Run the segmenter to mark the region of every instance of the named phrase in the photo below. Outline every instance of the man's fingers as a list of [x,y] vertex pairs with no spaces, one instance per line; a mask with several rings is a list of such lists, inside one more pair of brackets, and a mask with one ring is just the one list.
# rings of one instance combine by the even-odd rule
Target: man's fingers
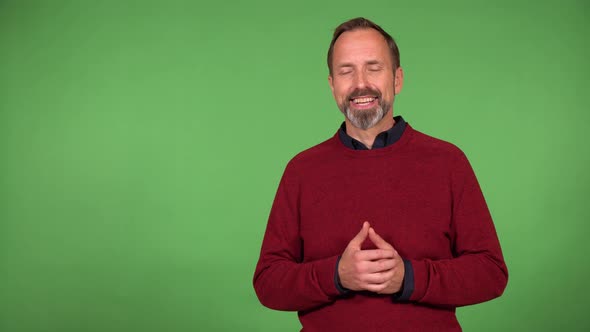
[[368,269],[370,273],[371,272],[381,272],[390,270],[397,266],[398,262],[397,260],[393,259],[382,259],[371,263]]
[[394,249],[392,245],[391,245],[378,235],[372,227],[369,230],[368,235],[370,239],[370,240],[378,247],[376,248],[393,250]]
[[349,247],[351,247],[360,250],[362,243],[364,242],[368,235],[370,226],[369,222],[365,221],[360,231],[349,243]]
[[378,284],[369,284],[365,285],[363,289],[371,292],[381,294],[382,291],[386,288],[387,284],[388,283],[382,283]]
[[388,249],[390,250],[384,249],[371,249],[369,250],[364,250],[358,251],[354,253],[356,261],[374,261],[384,259],[392,259],[396,257],[394,250]]
[[377,273],[386,271],[394,269],[399,263],[399,261],[395,259],[389,258],[387,259],[382,259],[375,261],[364,261],[356,265],[356,271],[360,273],[365,274]]
[[389,270],[375,273],[365,274],[362,281],[368,285],[382,284],[387,282],[393,278],[394,274],[394,273],[393,269]]

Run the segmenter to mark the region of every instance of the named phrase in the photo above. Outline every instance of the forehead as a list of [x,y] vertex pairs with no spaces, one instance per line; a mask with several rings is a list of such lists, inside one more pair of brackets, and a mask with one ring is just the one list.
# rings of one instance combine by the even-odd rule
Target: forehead
[[334,45],[333,61],[335,65],[344,62],[364,62],[370,60],[382,61],[390,65],[391,59],[390,52],[385,38],[376,30],[368,28],[369,29],[361,29],[345,32],[341,34]]

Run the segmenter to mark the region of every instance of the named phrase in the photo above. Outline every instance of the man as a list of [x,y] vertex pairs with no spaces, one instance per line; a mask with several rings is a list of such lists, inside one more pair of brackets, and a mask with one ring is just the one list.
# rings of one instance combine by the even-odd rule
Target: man
[[345,117],[344,123],[332,138],[297,155],[287,165],[274,200],[254,277],[254,287],[261,303],[272,309],[297,311],[304,331],[461,331],[455,312],[456,307],[487,301],[501,295],[507,283],[507,270],[492,220],[474,173],[465,155],[454,145],[428,136],[414,129],[400,116],[393,117],[393,103],[403,84],[403,71],[400,65],[398,48],[390,35],[368,19],[356,18],[337,26],[328,52],[329,84],[336,102]]

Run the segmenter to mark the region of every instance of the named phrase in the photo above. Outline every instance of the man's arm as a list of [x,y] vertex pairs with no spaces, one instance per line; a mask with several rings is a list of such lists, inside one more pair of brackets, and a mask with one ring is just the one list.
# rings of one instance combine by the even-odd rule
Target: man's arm
[[451,186],[453,200],[452,213],[451,237],[453,245],[452,251],[454,258],[441,260],[418,259],[406,258],[411,265],[413,276],[413,291],[409,295],[409,299],[401,299],[425,304],[445,306],[460,306],[474,304],[490,300],[500,296],[503,292],[507,284],[508,274],[492,219],[475,175],[465,155],[461,152],[452,167]]
[[260,257],[255,271],[253,283],[257,295],[261,303],[265,306],[275,310],[297,311],[306,310],[333,301],[340,293],[336,287],[334,277],[338,256],[331,257],[311,262],[303,262],[302,251],[302,242],[299,232],[299,205],[300,183],[290,161],[279,185],[271,211],[262,245]]

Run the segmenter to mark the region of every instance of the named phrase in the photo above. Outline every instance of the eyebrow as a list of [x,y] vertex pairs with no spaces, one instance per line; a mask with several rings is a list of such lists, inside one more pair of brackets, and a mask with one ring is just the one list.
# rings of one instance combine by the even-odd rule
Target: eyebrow
[[336,67],[340,68],[349,67],[353,67],[355,66],[351,63],[342,63],[344,64],[340,64]]
[[[381,62],[377,60],[370,60],[365,62],[366,65],[382,65],[382,62]],[[337,68],[354,67],[354,64],[350,63],[344,63],[337,65]]]
[[380,61],[376,60],[370,60],[366,62],[366,64],[371,65],[382,65],[382,63]]

